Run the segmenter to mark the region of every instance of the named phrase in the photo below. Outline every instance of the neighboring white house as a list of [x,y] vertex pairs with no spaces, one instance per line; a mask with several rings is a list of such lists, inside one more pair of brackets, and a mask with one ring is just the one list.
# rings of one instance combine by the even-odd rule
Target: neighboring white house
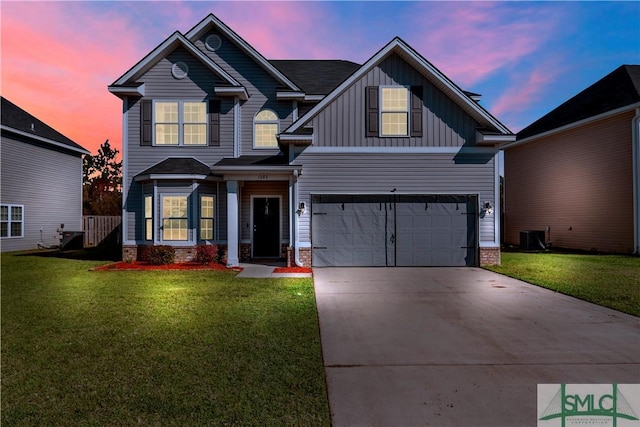
[[82,155],[89,154],[84,148],[6,99],[1,97],[1,136],[0,141],[1,173],[0,220],[0,244],[2,252],[21,250],[36,249],[39,242],[49,245],[59,244],[59,229],[64,223],[64,230],[82,231]]

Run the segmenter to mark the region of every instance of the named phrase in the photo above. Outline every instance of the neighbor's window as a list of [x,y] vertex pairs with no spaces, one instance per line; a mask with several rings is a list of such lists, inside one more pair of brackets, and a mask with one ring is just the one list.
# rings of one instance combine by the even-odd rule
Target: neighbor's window
[[1,204],[0,207],[0,237],[4,238],[11,237],[23,237],[24,223],[24,215],[23,217],[24,206],[20,205]]
[[408,87],[381,87],[381,94],[380,108],[381,120],[381,136],[404,136],[408,135],[409,94]]
[[256,114],[254,121],[254,148],[275,148],[278,146],[276,136],[279,131],[279,119],[275,112],[268,110],[262,110]]
[[162,199],[162,240],[167,241],[184,241],[188,240],[188,219],[187,196],[163,196]]
[[214,240],[214,196],[206,195],[202,195],[200,198],[200,240]]
[[153,240],[153,196],[149,195],[145,195],[144,200],[144,215],[145,219],[144,223],[145,231],[145,240]]
[[163,101],[159,101],[154,104],[155,112],[155,145],[207,145],[207,123],[206,102]]

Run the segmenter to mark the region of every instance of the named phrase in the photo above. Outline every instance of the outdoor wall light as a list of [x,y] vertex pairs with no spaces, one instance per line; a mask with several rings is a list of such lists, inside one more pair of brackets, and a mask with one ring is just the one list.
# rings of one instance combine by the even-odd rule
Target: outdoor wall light
[[489,215],[493,214],[494,210],[494,209],[490,202],[488,201],[486,201],[482,206],[481,210],[481,214],[485,215]]
[[306,209],[306,205],[304,201],[300,201],[302,202],[299,202],[298,210],[297,211],[298,215],[300,215],[304,213]]

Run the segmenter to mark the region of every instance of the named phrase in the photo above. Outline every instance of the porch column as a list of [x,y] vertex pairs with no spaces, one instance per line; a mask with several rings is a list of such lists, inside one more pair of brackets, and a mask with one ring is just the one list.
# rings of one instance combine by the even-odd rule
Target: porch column
[[227,185],[227,266],[230,267],[239,266],[239,255],[238,237],[239,233],[238,222],[239,204],[238,181],[232,180],[228,180]]

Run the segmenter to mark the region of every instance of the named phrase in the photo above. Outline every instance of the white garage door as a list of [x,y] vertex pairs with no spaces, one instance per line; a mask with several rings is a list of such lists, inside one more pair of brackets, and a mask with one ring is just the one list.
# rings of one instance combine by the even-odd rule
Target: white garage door
[[471,195],[315,195],[312,198],[312,234],[313,266],[326,266],[477,266],[477,197]]

